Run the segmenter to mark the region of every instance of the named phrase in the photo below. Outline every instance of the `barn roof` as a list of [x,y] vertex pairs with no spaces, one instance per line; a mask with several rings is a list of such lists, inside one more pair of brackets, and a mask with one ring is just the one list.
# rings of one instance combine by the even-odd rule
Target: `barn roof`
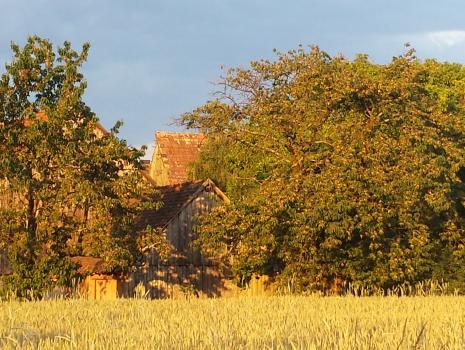
[[155,135],[156,141],[156,147],[155,151],[161,158],[164,166],[168,172],[169,184],[171,185],[184,183],[189,180],[189,164],[196,160],[201,146],[205,140],[205,135],[198,133],[187,133],[165,132],[157,131]]
[[77,271],[78,273],[83,274],[96,273],[98,274],[103,272],[104,270],[103,268],[104,262],[102,258],[86,256],[77,256],[69,258],[71,261],[79,265],[81,265],[80,266]]
[[141,161],[142,165],[142,170],[147,170],[150,165],[150,160],[143,160]]
[[139,223],[141,228],[145,228],[148,224],[154,228],[164,227],[187,205],[193,200],[205,189],[213,192],[227,204],[229,200],[224,193],[209,179],[205,181],[187,182],[180,184],[158,187],[157,190],[161,193],[163,205],[160,209],[147,210],[142,215]]

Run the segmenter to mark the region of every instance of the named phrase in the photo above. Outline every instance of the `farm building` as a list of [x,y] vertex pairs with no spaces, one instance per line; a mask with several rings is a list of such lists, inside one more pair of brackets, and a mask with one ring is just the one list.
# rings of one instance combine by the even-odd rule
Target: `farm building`
[[197,216],[208,212],[216,206],[230,201],[211,180],[188,182],[181,184],[164,186],[158,189],[162,193],[163,207],[159,210],[147,211],[141,219],[141,225],[149,225],[153,227],[162,229],[173,249],[172,256],[166,261],[160,261],[154,249],[148,254],[144,266],[133,275],[133,285],[142,282],[145,286],[151,297],[176,297],[180,289],[194,290],[200,294],[208,296],[219,296],[227,292],[226,281],[222,280],[221,276],[217,270],[215,262],[204,258],[196,248],[192,248],[190,244],[195,237],[195,223]]
[[139,268],[128,276],[103,274],[101,269],[103,261],[99,258],[81,257],[72,257],[73,261],[81,265],[79,272],[89,274],[83,285],[85,292],[90,299],[111,299],[120,296],[132,296],[137,285],[142,284],[148,295],[153,298],[179,297],[191,292],[197,295],[210,296],[218,296],[235,292],[235,288],[221,276],[214,261],[210,261],[202,257],[198,250],[192,248],[189,244],[195,236],[195,220],[198,215],[209,211],[216,205],[229,202],[228,198],[209,180],[159,187],[163,202],[163,207],[158,210],[148,210],[142,216],[139,224],[142,228],[149,225],[156,229],[162,229],[173,249],[173,253],[167,261],[162,261],[155,250],[150,248],[145,260]]
[[189,181],[189,164],[196,160],[200,148],[205,138],[200,134],[157,132],[155,150],[150,164],[146,164],[145,174],[148,180],[156,186],[162,196],[163,206],[158,210],[148,210],[141,216],[139,224],[141,229],[149,226],[162,230],[173,249],[173,253],[167,261],[160,260],[154,248],[150,249],[142,266],[129,276],[106,276],[101,274],[96,265],[86,272],[92,272],[86,280],[85,285],[89,298],[113,298],[117,296],[131,296],[137,285],[142,285],[149,296],[155,298],[178,297],[188,293],[205,296],[218,296],[237,293],[237,288],[221,275],[215,262],[204,258],[197,249],[193,248],[190,244],[195,237],[195,223],[198,216],[209,211],[217,205],[229,203],[229,199],[211,180],[197,181]]
[[149,169],[149,176],[154,182],[156,186],[160,186],[175,185],[189,181],[189,165],[196,160],[201,146],[205,140],[205,135],[198,133],[185,133],[163,132],[156,132],[155,137],[156,144]]
[[149,225],[155,228],[161,228],[165,230],[168,239],[177,253],[177,255],[182,254],[188,254],[187,258],[192,262],[196,259],[193,252],[188,252],[189,244],[193,237],[194,233],[195,218],[199,215],[209,212],[214,207],[220,203],[229,203],[229,199],[225,195],[212,181],[207,179],[206,181],[199,181],[187,182],[180,184],[163,186],[158,188],[162,197],[163,205],[160,209],[146,211],[142,216],[139,224],[143,227]]
[[[189,181],[189,165],[197,159],[200,147],[206,138],[201,134],[157,132],[155,150],[151,162],[144,162],[144,175],[160,192],[164,204],[160,210],[147,210],[142,216],[138,225],[141,230],[149,225],[162,231],[173,248],[173,255],[165,261],[159,259],[155,249],[148,247],[146,258],[131,275],[103,274],[103,260],[98,257],[80,256],[70,258],[80,266],[78,272],[87,276],[82,286],[89,299],[106,299],[121,296],[132,296],[136,285],[142,285],[150,297],[156,298],[181,296],[191,292],[197,295],[208,296],[218,296],[235,293],[237,289],[222,276],[215,262],[202,257],[198,249],[192,248],[190,244],[195,237],[195,223],[198,216],[209,211],[214,207],[229,202],[228,198],[211,180]],[[5,253],[0,251],[0,275],[12,272]],[[99,124],[96,131],[97,135],[103,135],[107,131]],[[5,198],[4,206],[9,198]]]
[[112,275],[103,273],[103,261],[101,258],[84,256],[77,256],[70,259],[80,266],[77,272],[83,275],[88,275],[81,284],[81,288],[89,299],[98,300],[113,299],[117,296],[121,296],[128,295],[128,284],[125,279],[118,275]]

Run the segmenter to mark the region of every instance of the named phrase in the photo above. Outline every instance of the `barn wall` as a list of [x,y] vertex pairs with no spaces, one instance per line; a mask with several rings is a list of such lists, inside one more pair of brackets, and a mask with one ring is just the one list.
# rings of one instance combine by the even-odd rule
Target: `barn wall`
[[198,297],[215,297],[236,296],[240,294],[240,289],[228,280],[221,274],[216,266],[201,265],[161,264],[148,266],[133,273],[128,282],[128,291],[133,291],[139,284],[143,285],[149,298],[179,298],[191,296]]
[[191,241],[196,238],[195,229],[195,221],[198,216],[211,211],[221,200],[213,193],[204,189],[197,197],[185,206],[169,223],[166,228],[167,238],[175,250],[173,256],[166,262],[161,263],[154,249],[148,254],[145,266],[134,273],[129,280],[128,290],[132,292],[139,283],[143,284],[150,297],[155,298],[175,298],[190,295],[205,297],[216,297],[234,295],[239,294],[239,288],[225,278],[214,263],[203,258],[198,249],[190,246]]
[[198,216],[210,212],[218,203],[220,199],[214,194],[205,190],[204,189],[196,198],[183,208],[181,212],[168,223],[166,230],[167,238],[176,250],[179,253],[184,254],[189,262],[195,264],[201,264],[201,259],[199,251],[195,248],[190,247],[190,243],[196,238],[195,229],[195,223]]
[[6,250],[0,250],[0,276],[2,275],[11,273],[11,267],[9,263]]
[[120,297],[125,297],[129,296],[127,288],[128,286],[128,282],[121,278],[115,276],[102,274],[92,274],[94,275],[87,276],[81,284],[81,292],[84,297],[90,300],[112,300],[116,299]]

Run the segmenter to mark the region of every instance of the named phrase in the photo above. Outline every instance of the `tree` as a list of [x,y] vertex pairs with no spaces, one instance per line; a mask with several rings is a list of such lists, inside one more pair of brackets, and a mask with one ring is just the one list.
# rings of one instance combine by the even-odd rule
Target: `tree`
[[438,63],[433,60],[422,62],[415,57],[412,50],[384,65],[372,64],[364,54],[351,61],[339,56],[334,58],[314,47],[308,52],[302,48],[278,55],[277,60],[252,62],[250,69],[230,69],[221,83],[223,87],[219,98],[181,117],[180,122],[188,127],[200,129],[209,135],[209,143],[203,151],[194,171],[222,182],[233,203],[230,207],[218,208],[203,218],[198,242],[208,254],[224,256],[224,263],[233,270],[238,279],[247,278],[253,272],[275,274],[282,284],[294,284],[295,290],[326,289],[339,278],[361,286],[386,288],[403,283],[411,283],[438,276],[438,271],[463,265],[465,249],[464,167],[465,133],[463,78],[463,66]]
[[119,272],[127,271],[140,254],[138,240],[142,234],[136,234],[135,223],[140,210],[158,205],[151,187],[142,179],[140,171],[142,151],[128,146],[126,142],[117,138],[119,123],[108,133],[99,126],[97,118],[82,99],[87,84],[79,70],[88,56],[89,44],[84,44],[81,53],[72,50],[70,43],[66,42],[55,52],[51,43],[47,40],[34,36],[29,38],[24,48],[12,43],[13,61],[8,64],[0,82],[0,180],[3,184],[2,194],[9,204],[0,209],[0,249],[7,248],[10,262],[14,271],[5,281],[22,296],[27,289],[39,292],[57,285],[69,284],[76,267],[67,257],[75,255],[97,256],[104,258],[106,271]]

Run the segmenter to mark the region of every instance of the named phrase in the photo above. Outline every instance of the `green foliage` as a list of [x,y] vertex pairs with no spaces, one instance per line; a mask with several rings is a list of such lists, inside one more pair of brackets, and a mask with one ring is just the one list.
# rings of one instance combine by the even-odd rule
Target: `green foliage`
[[388,288],[405,283],[413,283],[443,274],[453,280],[465,280],[461,269],[449,270],[464,265],[464,180],[465,125],[463,89],[465,69],[460,65],[418,60],[411,50],[386,65],[373,65],[365,54],[352,61],[339,57],[332,57],[315,47],[308,52],[302,49],[278,55],[276,61],[252,62],[250,69],[230,69],[223,81],[224,89],[220,98],[182,116],[181,124],[207,132],[210,141],[201,154],[201,162],[195,166],[196,171],[219,181],[233,200],[232,206],[217,209],[202,219],[199,242],[208,254],[220,255],[240,280],[254,272],[275,274],[283,285],[292,283],[297,290],[326,290],[340,278],[362,287]]
[[135,220],[142,209],[156,206],[151,188],[142,178],[139,170],[141,166],[140,161],[143,151],[128,146],[126,142],[117,138],[119,123],[109,132],[102,130],[96,117],[82,100],[87,83],[79,70],[87,57],[89,45],[85,43],[80,53],[71,49],[71,45],[67,42],[55,52],[50,41],[37,37],[30,37],[23,49],[12,43],[13,60],[8,64],[0,82],[0,184],[2,188],[1,196],[8,204],[0,208],[0,249],[7,248],[14,273],[6,281],[23,296],[27,288],[39,292],[56,285],[69,284],[75,268],[67,258],[74,255],[98,256],[104,259],[107,271],[126,272],[140,254],[137,241],[139,237],[134,228]]

